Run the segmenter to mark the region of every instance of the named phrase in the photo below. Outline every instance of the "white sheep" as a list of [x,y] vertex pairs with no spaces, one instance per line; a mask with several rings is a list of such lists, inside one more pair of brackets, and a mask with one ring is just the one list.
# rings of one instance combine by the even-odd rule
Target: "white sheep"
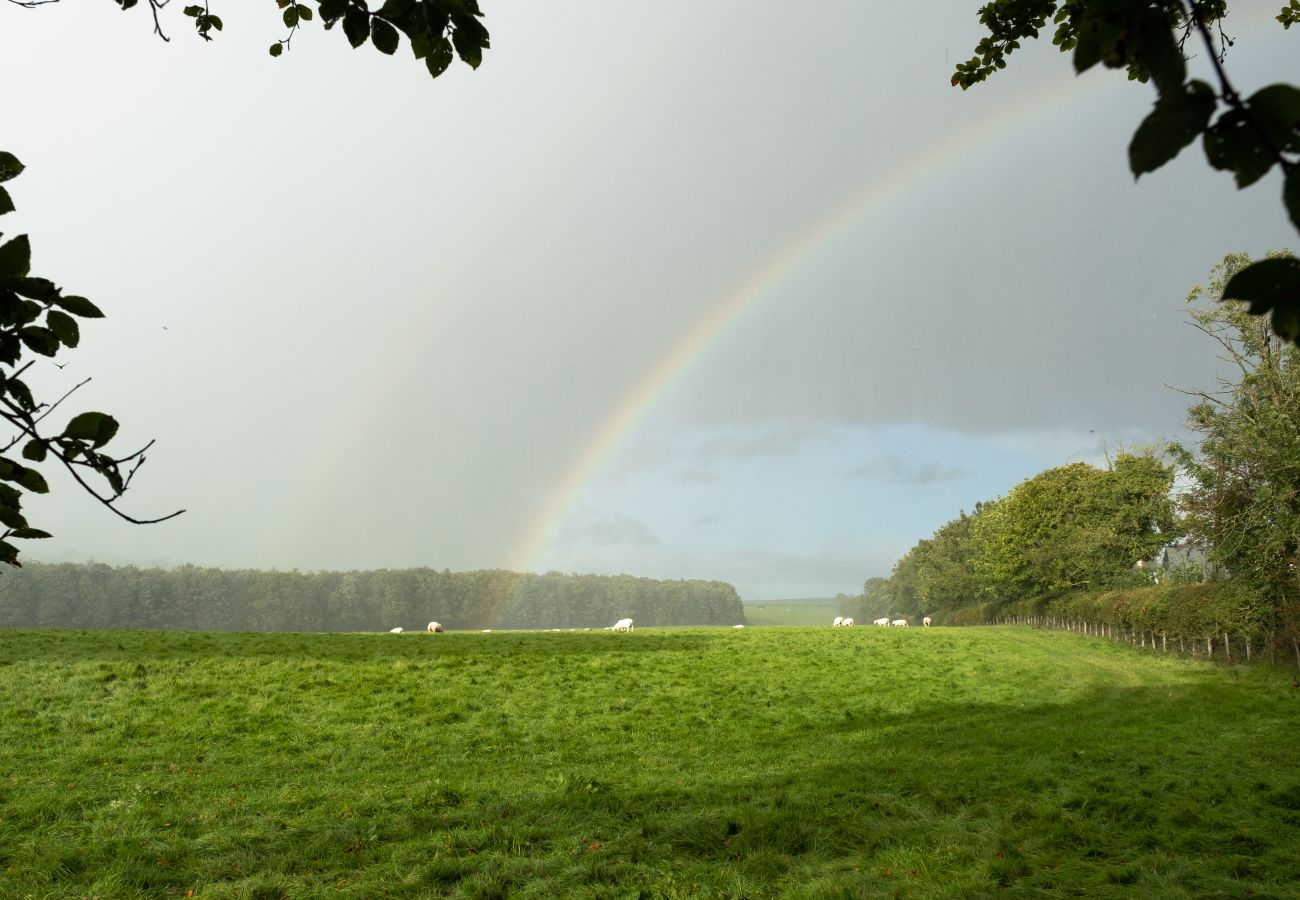
[[403,627],[396,627],[391,629],[390,629],[389,633],[394,634],[399,634],[399,635],[403,633]]
[[444,633],[444,627],[439,623],[435,621],[431,621],[426,628],[429,633]]
[[882,627],[888,627],[890,624],[890,619],[887,617],[882,617],[873,621],[874,625]]
[[891,621],[891,625],[894,627],[908,627],[908,622],[906,618],[902,618]]
[[745,628],[745,624],[737,624],[731,627],[733,627],[733,629],[741,629]]
[[615,623],[612,627],[613,631],[625,633],[633,631],[633,619],[629,618],[622,618]]
[[836,616],[832,623],[832,627],[838,628],[843,626],[844,618],[841,616]]
[[855,620],[851,617],[844,617],[841,623],[841,627],[851,627],[855,624]]
[[922,619],[923,627],[930,627],[932,623],[931,617],[927,616]]

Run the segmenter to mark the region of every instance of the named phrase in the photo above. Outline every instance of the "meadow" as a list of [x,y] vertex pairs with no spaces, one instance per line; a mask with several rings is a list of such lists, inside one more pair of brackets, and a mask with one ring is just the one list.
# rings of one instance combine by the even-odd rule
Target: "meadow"
[[758,626],[823,626],[830,625],[834,618],[840,614],[839,603],[833,599],[815,599],[811,600],[785,600],[753,603],[749,602],[744,603],[745,618],[747,623]]
[[826,628],[685,629],[574,633],[320,635],[38,631],[0,631],[0,896],[5,898],[590,897],[1148,897],[1300,897],[1300,694],[1281,670],[1222,667],[1148,654],[1082,635],[1011,628],[831,630]]

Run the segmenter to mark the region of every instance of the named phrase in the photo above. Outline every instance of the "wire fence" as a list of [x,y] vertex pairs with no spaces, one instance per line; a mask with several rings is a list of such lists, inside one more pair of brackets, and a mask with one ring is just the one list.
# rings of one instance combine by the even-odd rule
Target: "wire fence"
[[1293,638],[1287,646],[1274,635],[1264,635],[1224,632],[1193,637],[1183,635],[1171,636],[1164,632],[1048,616],[1004,616],[992,618],[987,624],[1016,625],[1067,631],[1129,644],[1138,649],[1155,653],[1175,653],[1225,664],[1246,664],[1261,661],[1277,664],[1290,665],[1293,655],[1295,667],[1300,668],[1300,643]]

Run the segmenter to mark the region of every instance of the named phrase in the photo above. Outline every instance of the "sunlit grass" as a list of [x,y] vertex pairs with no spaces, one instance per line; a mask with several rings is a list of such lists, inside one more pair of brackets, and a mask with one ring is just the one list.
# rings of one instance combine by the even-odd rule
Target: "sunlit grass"
[[361,897],[984,896],[995,891],[1083,896],[1300,896],[1300,695],[1279,672],[1220,668],[1152,656],[1075,635],[1012,629],[833,629],[828,627],[479,635],[208,635],[26,631],[0,633],[0,897]]

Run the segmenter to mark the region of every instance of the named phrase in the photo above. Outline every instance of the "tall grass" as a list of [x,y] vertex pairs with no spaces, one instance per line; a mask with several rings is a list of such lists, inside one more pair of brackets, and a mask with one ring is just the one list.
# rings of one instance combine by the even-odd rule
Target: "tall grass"
[[1214,668],[1150,657],[1076,635],[1013,629],[819,629],[408,635],[259,635],[32,631],[0,632],[0,897],[688,897],[978,897],[1000,890],[1023,896],[1300,897],[1300,768],[1296,751],[1300,693],[1275,671]]

